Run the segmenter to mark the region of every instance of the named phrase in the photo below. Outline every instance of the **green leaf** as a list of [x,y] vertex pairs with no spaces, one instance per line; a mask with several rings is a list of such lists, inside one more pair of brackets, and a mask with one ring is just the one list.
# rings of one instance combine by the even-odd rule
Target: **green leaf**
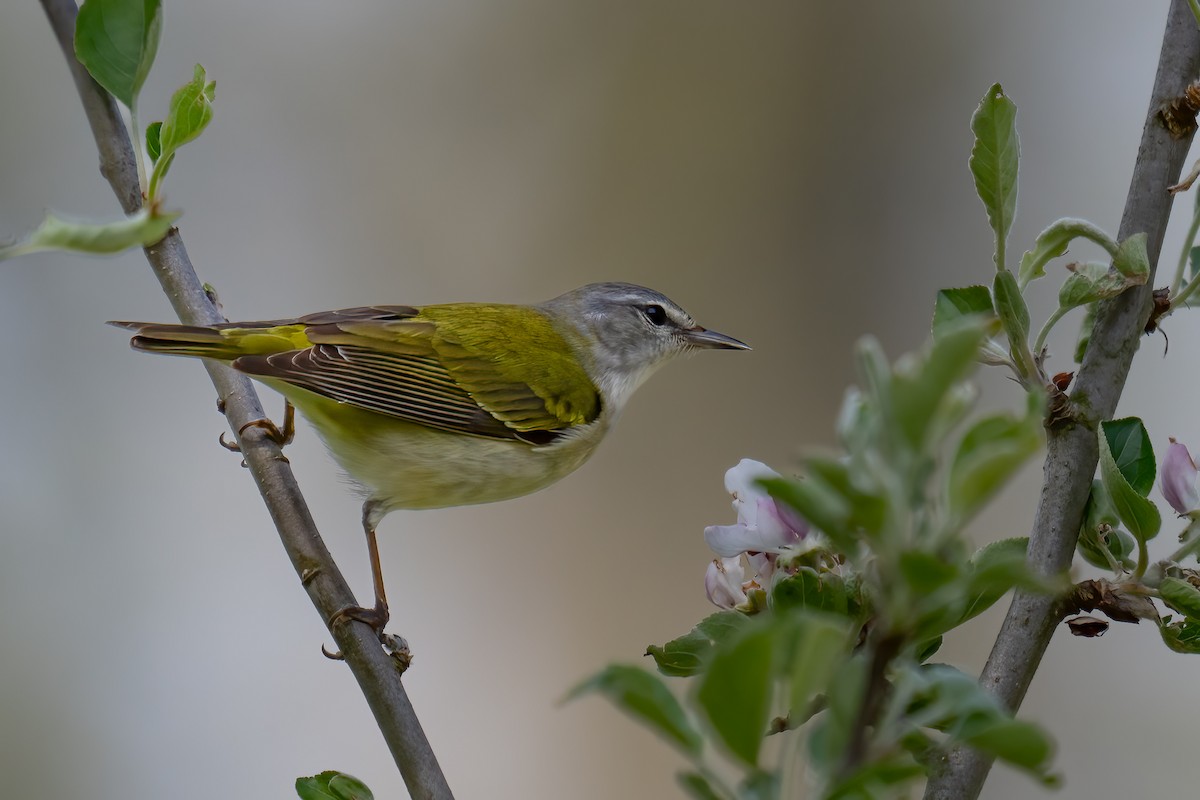
[[137,97],[154,61],[161,35],[162,13],[160,0],[85,0],[77,15],[74,42],[76,56],[96,81],[129,108],[133,108]]
[[158,134],[161,150],[151,176],[148,197],[157,199],[161,184],[173,162],[175,153],[179,148],[198,137],[211,120],[213,113],[212,103],[215,98],[215,82],[207,81],[204,67],[196,64],[193,79],[176,91],[171,100],[167,117],[162,123]]
[[1129,279],[1132,285],[1142,285],[1148,280],[1150,272],[1150,263],[1147,251],[1146,234],[1142,232],[1130,236],[1120,243],[1117,251],[1113,256],[1113,268],[1119,273]]
[[41,251],[62,250],[92,254],[115,254],[133,247],[145,247],[160,241],[169,231],[179,213],[154,214],[146,207],[123,220],[104,224],[69,222],[48,213],[41,225],[20,242],[0,247],[0,260]]
[[613,664],[574,687],[564,699],[571,700],[592,692],[601,694],[626,713],[638,720],[676,746],[693,759],[699,756],[702,746],[702,740],[678,701],[659,677],[634,666]]
[[977,315],[989,318],[994,317],[994,309],[989,288],[981,285],[939,290],[936,296],[932,327],[932,334],[936,339],[948,325],[965,317]]
[[844,615],[848,613],[848,601],[845,584],[839,575],[832,573],[819,574],[811,567],[799,567],[795,573],[775,582],[771,589],[770,598],[771,607],[782,614],[798,610],[826,611],[833,614]]
[[847,524],[853,510],[842,493],[818,477],[812,476],[802,481],[783,478],[765,479],[759,482],[773,499],[784,503],[797,512],[814,526],[838,542],[849,544]]
[[682,772],[677,775],[677,781],[687,797],[697,800],[726,800],[712,786],[708,778],[698,772]]
[[749,617],[739,612],[730,610],[715,613],[698,623],[689,633],[665,643],[662,647],[652,645],[647,648],[646,654],[654,658],[660,672],[668,676],[687,677],[699,674],[703,669],[714,647],[727,640],[749,621]]
[[981,101],[970,123],[975,139],[969,162],[977,192],[985,207],[996,241],[996,265],[999,270],[1004,268],[1003,258],[1005,245],[1015,214],[1019,149],[1019,143],[1015,125],[1016,106],[1004,93],[999,83],[991,87]]
[[1013,588],[1018,586],[1029,589],[1037,589],[1041,584],[1031,573],[1026,563],[1027,537],[1016,537],[997,541],[984,546],[973,555],[968,563],[967,600],[964,612],[958,624],[973,618],[987,609]]
[[152,163],[156,163],[161,153],[161,130],[163,122],[157,121],[152,123],[147,127],[146,134],[146,143],[147,151]]
[[748,765],[755,766],[765,734],[770,710],[774,649],[779,630],[776,626],[754,625],[746,628],[732,641],[716,650],[697,688],[696,700],[720,739],[732,754]]
[[1014,361],[1022,371],[1022,375],[1028,377],[1033,371],[1029,342],[1030,318],[1028,308],[1017,284],[1016,279],[1009,270],[997,270],[993,284],[993,294],[997,316],[1008,339],[1010,352]]
[[983,417],[970,427],[960,442],[948,474],[948,498],[951,518],[957,526],[964,524],[974,516],[1042,446],[1044,434],[1040,413],[1035,412],[1033,408],[1040,408],[1040,402],[1035,406],[1031,405],[1031,412],[1019,417],[1004,413]]
[[1139,418],[1124,418],[1103,422],[1102,426],[1109,449],[1117,467],[1125,481],[1140,495],[1147,496],[1154,485],[1156,474],[1156,465],[1154,453],[1146,431]]
[[1087,262],[1069,265],[1071,273],[1060,289],[1059,296],[1059,306],[1064,309],[1069,309],[1119,295],[1127,289],[1145,282],[1146,276],[1136,279],[1124,275],[1106,264],[1098,262]]
[[976,320],[965,319],[957,325],[945,327],[941,336],[934,341],[927,355],[898,364],[891,382],[892,415],[908,447],[917,452],[922,452],[927,443],[927,435],[935,423],[938,413],[951,389],[975,368],[984,332]]
[[1048,767],[1054,751],[1054,745],[1048,734],[1036,724],[1014,719],[998,719],[961,738],[966,744],[1016,766],[1038,774],[1043,774]]
[[1145,497],[1153,483],[1155,470],[1152,450],[1144,427],[1138,418],[1127,418],[1102,422],[1099,435],[1100,465],[1101,478],[1112,501],[1113,507],[1124,526],[1142,543],[1151,539],[1160,531],[1161,517],[1156,506]]
[[1186,654],[1200,654],[1200,621],[1188,619],[1168,624],[1164,621],[1160,621],[1159,630],[1165,644],[1173,651]]
[[1078,363],[1082,363],[1089,343],[1096,318],[1096,304],[1092,303],[1087,305],[1083,319],[1080,324],[1080,329],[1076,343],[1074,354],[1074,360]]
[[1102,246],[1112,255],[1116,254],[1118,246],[1105,232],[1085,220],[1080,219],[1064,218],[1055,222],[1039,234],[1032,249],[1026,252],[1021,260],[1018,272],[1018,284],[1023,288],[1030,282],[1045,275],[1045,266],[1051,260],[1065,254],[1071,241],[1077,238],[1085,238]]
[[852,639],[853,627],[843,618],[822,613],[803,612],[789,616],[785,624],[791,632],[790,655],[786,669],[786,677],[790,679],[789,706],[793,714],[806,714],[816,695],[825,693],[835,670],[847,655]]
[[315,776],[298,778],[295,783],[296,792],[302,800],[373,800],[373,794],[362,781],[348,774],[335,771],[325,771]]
[[1164,577],[1160,583],[1158,588],[1161,598],[1169,607],[1191,619],[1200,621],[1200,591],[1186,581],[1172,577]]

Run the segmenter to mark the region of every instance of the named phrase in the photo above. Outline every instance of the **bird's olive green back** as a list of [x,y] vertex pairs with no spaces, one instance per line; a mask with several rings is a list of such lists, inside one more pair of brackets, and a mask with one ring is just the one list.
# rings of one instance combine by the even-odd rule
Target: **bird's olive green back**
[[[250,324],[222,326],[223,352],[233,348],[243,352],[232,364],[246,373],[275,379],[360,408],[452,431],[499,438],[520,438],[537,444],[551,441],[555,434],[595,420],[601,411],[598,391],[565,339],[544,314],[526,307],[471,304],[452,304],[426,307],[375,307],[328,312],[278,323],[266,329]],[[299,325],[309,347],[298,347]],[[272,340],[280,349],[269,353]]]

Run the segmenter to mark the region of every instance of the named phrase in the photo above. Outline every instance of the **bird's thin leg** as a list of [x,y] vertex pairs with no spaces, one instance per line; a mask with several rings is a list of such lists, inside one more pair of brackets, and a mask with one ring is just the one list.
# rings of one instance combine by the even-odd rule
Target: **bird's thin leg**
[[[255,427],[262,428],[266,431],[266,436],[277,444],[281,448],[291,443],[295,436],[295,407],[285,398],[285,405],[284,418],[282,430],[272,421],[266,418],[251,421],[243,425],[238,432],[239,438],[247,429]],[[235,442],[228,442],[223,431],[218,439],[222,446],[234,452],[241,452],[240,446]]]
[[[382,572],[376,533],[378,506],[370,500],[363,505],[363,527],[367,539],[368,553],[371,567],[375,602],[372,608],[353,606],[340,609],[331,616],[328,622],[330,628],[350,620],[360,621],[368,625],[382,637],[384,629],[390,618]],[[342,654],[325,652],[331,658],[340,659]]]

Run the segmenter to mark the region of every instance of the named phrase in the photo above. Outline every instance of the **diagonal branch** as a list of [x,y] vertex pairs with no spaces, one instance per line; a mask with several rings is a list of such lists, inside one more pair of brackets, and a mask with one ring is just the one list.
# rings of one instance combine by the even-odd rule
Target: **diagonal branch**
[[[1167,189],[1181,172],[1193,134],[1174,139],[1159,119],[1159,109],[1181,95],[1200,70],[1200,32],[1187,0],[1171,1],[1158,68],[1118,239],[1145,231],[1152,272],[1148,282],[1100,306],[1091,338],[1071,399],[1077,409],[1078,423],[1049,430],[1042,493],[1030,537],[1028,564],[1040,574],[1060,574],[1070,566],[1098,458],[1097,426],[1113,415],[1150,312],[1153,271],[1159,257],[1173,199]],[[1014,711],[1019,707],[1061,617],[1057,598],[1018,593],[1014,598],[980,678],[981,684]],[[940,773],[929,780],[925,800],[972,800],[978,796],[993,760],[975,751],[961,747],[951,752]]]
[[[365,624],[354,622],[336,625],[330,632],[362,690],[412,797],[416,800],[447,800],[451,793],[402,684],[397,663],[381,648],[375,633]],[[337,610],[358,604],[318,532],[287,461],[261,428],[251,427],[237,437],[246,463],[256,482],[304,588],[326,623]],[[77,8],[74,0],[40,0],[65,56],[100,153],[100,168],[127,214],[142,205],[132,147],[114,99],[93,80],[74,55],[73,38]],[[224,321],[206,294],[193,269],[177,228],[172,230],[161,242],[145,249],[146,257],[181,322],[203,326]],[[250,379],[224,366],[205,360],[205,364],[233,432],[265,416]]]

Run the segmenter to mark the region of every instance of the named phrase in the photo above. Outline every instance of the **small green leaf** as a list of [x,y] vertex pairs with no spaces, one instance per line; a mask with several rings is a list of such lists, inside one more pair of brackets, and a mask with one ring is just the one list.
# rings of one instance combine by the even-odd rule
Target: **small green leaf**
[[123,220],[104,224],[68,222],[49,213],[38,227],[21,241],[7,246],[0,246],[0,260],[45,250],[62,250],[92,254],[115,254],[133,247],[145,247],[160,241],[168,232],[180,213],[153,214],[145,207]]
[[1113,268],[1119,273],[1129,279],[1132,285],[1141,285],[1147,281],[1150,273],[1150,263],[1147,251],[1146,234],[1142,232],[1130,236],[1120,243],[1117,251],[1113,256]]
[[161,184],[173,162],[177,149],[198,137],[211,120],[213,113],[212,103],[215,98],[215,82],[207,81],[204,67],[196,64],[193,79],[176,91],[171,100],[167,117],[162,123],[158,134],[161,150],[151,176],[148,197],[157,199]]
[[776,626],[750,625],[730,642],[716,650],[697,688],[696,699],[718,736],[732,754],[748,765],[755,766],[765,734],[770,708],[775,641],[780,632]]
[[[1089,564],[1102,569],[1111,569],[1114,561],[1127,569],[1133,569],[1133,562],[1129,557],[1136,547],[1132,536],[1119,528],[1120,521],[1102,481],[1093,479],[1092,488],[1085,509],[1077,547],[1078,552]],[[1109,555],[1105,557],[1105,549]]]
[[848,601],[845,584],[839,575],[832,573],[819,574],[811,567],[799,567],[795,573],[777,581],[771,588],[770,599],[770,606],[780,613],[786,613],[801,609],[827,612],[844,616],[848,611]]
[[678,701],[659,677],[637,667],[625,665],[611,665],[572,689],[565,699],[572,700],[585,694],[595,692],[603,695],[619,708],[677,746],[689,757],[697,758],[701,750],[702,740]]
[[1023,288],[1030,282],[1045,275],[1045,265],[1053,259],[1065,254],[1071,241],[1077,238],[1085,238],[1102,246],[1112,255],[1116,254],[1118,245],[1103,231],[1085,220],[1065,218],[1055,222],[1039,234],[1032,249],[1026,252],[1021,259],[1018,274],[1018,285]]
[[1165,644],[1173,651],[1186,654],[1200,654],[1200,621],[1189,619],[1168,624],[1164,621],[1160,621],[1159,630]]
[[171,100],[167,117],[163,122],[160,137],[163,155],[169,154],[199,136],[212,118],[212,102],[215,98],[215,82],[207,81],[204,68],[198,64],[194,68],[193,79],[176,91]]
[[1071,272],[1059,291],[1059,304],[1062,309],[1069,309],[1099,300],[1117,296],[1132,286],[1145,282],[1145,275],[1139,281],[1126,276],[1106,264],[1098,262],[1086,262],[1069,265]]
[[937,338],[948,325],[966,316],[979,315],[989,319],[995,315],[989,287],[980,285],[940,290],[936,296],[932,327],[932,335]]
[[1156,506],[1145,497],[1153,485],[1155,470],[1152,448],[1142,422],[1137,417],[1102,422],[1099,434],[1100,466],[1101,479],[1112,501],[1113,507],[1123,524],[1139,541],[1144,543],[1157,535],[1161,525],[1161,517]]
[[1020,417],[1003,413],[983,417],[970,427],[959,444],[948,475],[948,498],[951,518],[956,525],[966,524],[1042,446],[1044,434],[1040,413],[1028,413]]
[[1034,371],[1033,360],[1028,339],[1030,328],[1030,317],[1028,308],[1019,288],[1016,279],[1010,271],[1002,269],[997,271],[993,284],[993,294],[996,312],[1009,342],[1010,354],[1024,377],[1029,377]]
[[1047,589],[1031,572],[1026,563],[1027,538],[1019,537],[1001,540],[988,544],[976,552],[968,562],[967,601],[958,625],[976,616],[991,606],[1012,589],[1019,586],[1030,590]]
[[296,792],[302,800],[373,800],[373,794],[362,781],[348,774],[335,771],[325,771],[315,776],[298,778],[295,783]]
[[853,510],[842,493],[819,478],[812,476],[802,481],[783,478],[765,479],[759,482],[773,498],[788,505],[813,525],[837,541],[844,540],[848,543],[847,523]]
[[162,13],[160,0],[85,0],[77,15],[74,42],[76,56],[96,81],[129,108],[133,108],[137,97],[154,61],[161,34]]
[[698,772],[682,772],[677,774],[677,781],[687,797],[693,800],[725,800],[712,786],[708,778]]
[[1200,621],[1200,591],[1186,581],[1172,577],[1164,577],[1160,583],[1158,589],[1162,599],[1169,607],[1191,619]]
[[1001,85],[997,83],[990,88],[981,101],[970,123],[975,139],[969,162],[977,192],[985,207],[996,241],[996,265],[998,269],[1004,269],[1003,257],[1005,245],[1015,214],[1019,152],[1019,143],[1015,125],[1016,106],[1004,93]]
[[147,127],[146,134],[146,140],[147,152],[151,160],[151,164],[156,163],[161,153],[161,129],[163,124],[160,120],[152,123]]
[[748,617],[740,612],[730,610],[714,613],[700,622],[688,633],[660,646],[650,645],[645,653],[654,658],[660,672],[668,676],[687,677],[701,673],[714,647],[727,640],[748,622]]

